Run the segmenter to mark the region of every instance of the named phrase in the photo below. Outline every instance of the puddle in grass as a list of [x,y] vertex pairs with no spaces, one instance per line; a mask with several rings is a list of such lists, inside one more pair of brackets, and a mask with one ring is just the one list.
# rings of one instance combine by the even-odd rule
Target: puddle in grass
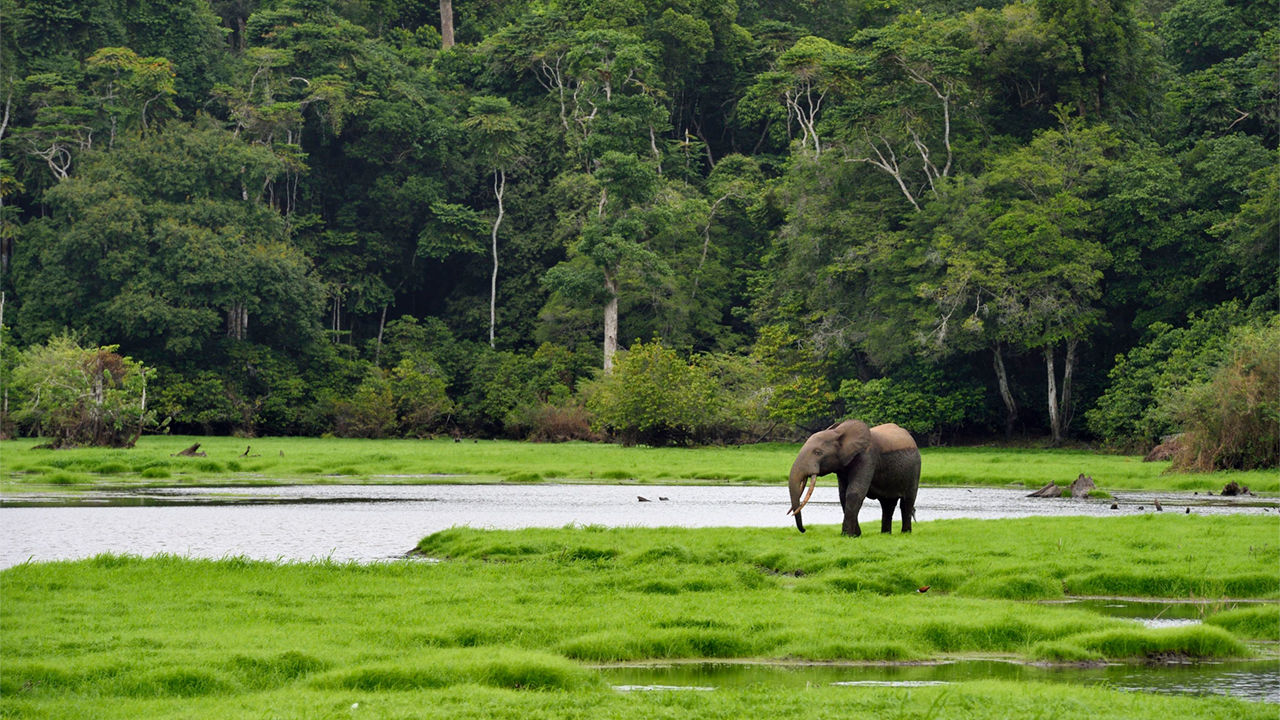
[[1035,665],[995,660],[961,660],[952,662],[900,665],[766,664],[726,662],[604,667],[599,670],[608,683],[619,691],[648,691],[729,690],[758,686],[782,689],[816,686],[867,687],[919,687],[987,679],[1065,683],[1098,686],[1127,691],[1187,695],[1225,695],[1256,702],[1280,703],[1280,661],[1252,662],[1194,663],[1171,665],[1145,665],[1117,664],[1093,667]]

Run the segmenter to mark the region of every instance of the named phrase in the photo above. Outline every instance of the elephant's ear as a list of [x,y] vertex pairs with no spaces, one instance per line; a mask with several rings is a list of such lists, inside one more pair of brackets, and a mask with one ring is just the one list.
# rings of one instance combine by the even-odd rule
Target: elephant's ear
[[870,428],[864,423],[857,420],[850,420],[842,423],[837,427],[838,440],[837,445],[837,453],[841,465],[849,465],[857,455],[867,449],[871,441]]

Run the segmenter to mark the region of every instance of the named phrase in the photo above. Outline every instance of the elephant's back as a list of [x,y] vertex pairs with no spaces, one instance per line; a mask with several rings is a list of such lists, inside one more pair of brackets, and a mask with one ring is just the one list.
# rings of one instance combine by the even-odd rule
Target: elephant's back
[[893,423],[887,423],[870,428],[871,435],[876,439],[881,453],[887,453],[906,450],[916,450],[917,446],[915,440],[908,431]]

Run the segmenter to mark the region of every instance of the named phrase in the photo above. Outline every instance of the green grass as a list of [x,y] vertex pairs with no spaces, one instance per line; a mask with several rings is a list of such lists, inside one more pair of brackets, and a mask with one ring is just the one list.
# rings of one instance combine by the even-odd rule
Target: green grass
[[[258,484],[327,482],[378,483],[561,482],[703,484],[783,484],[799,445],[773,443],[749,446],[696,448],[648,448],[586,443],[540,444],[507,441],[387,440],[147,436],[133,449],[34,450],[37,440],[13,440],[0,443],[0,490],[12,492],[55,485],[107,485]],[[1051,480],[1065,487],[1081,473],[1092,476],[1102,492],[1119,489],[1220,491],[1232,479],[1259,492],[1280,493],[1280,474],[1272,471],[1200,474],[1168,474],[1169,463],[1142,463],[1140,458],[1076,450],[965,448],[926,448],[921,482],[927,485],[1017,486],[1038,489]],[[199,441],[206,457],[173,457],[179,450]]]
[[1251,706],[1227,700],[1132,698],[1091,690],[967,682],[944,689],[878,690],[826,689],[803,693],[807,703],[767,692],[622,696],[608,689],[590,664],[640,660],[742,658],[829,661],[907,661],[964,656],[989,656],[1060,661],[1239,657],[1252,655],[1243,639],[1280,641],[1275,604],[1211,614],[1205,626],[1152,629],[1067,604],[1035,601],[1075,593],[1130,595],[1143,587],[1159,597],[1220,599],[1233,593],[1280,598],[1280,527],[1273,517],[1150,516],[925,522],[914,533],[841,538],[834,527],[816,527],[804,536],[789,529],[663,529],[580,527],[502,531],[451,529],[423,539],[420,550],[444,562],[274,564],[233,558],[219,561],[105,555],[82,561],[20,565],[0,572],[0,717],[72,717],[93,706],[95,717],[342,717],[356,703],[371,717],[554,716],[561,705],[580,717],[788,716],[807,706],[834,715],[847,704],[875,712],[922,711],[944,701],[956,717],[1016,716],[1034,700],[1071,705],[1051,717],[1140,717],[1155,711],[1179,717],[1250,717]]
[[1022,682],[988,681],[910,688],[836,687],[816,686],[783,692],[763,686],[734,691],[620,693],[608,689],[527,691],[470,683],[430,689],[407,688],[390,691],[317,688],[303,680],[298,686],[249,694],[232,700],[224,695],[130,697],[72,696],[52,704],[36,690],[2,698],[0,706],[14,718],[216,718],[230,720],[348,718],[444,720],[476,719],[527,720],[686,720],[690,718],[769,718],[805,720],[816,718],[857,718],[1003,720],[1010,718],[1052,718],[1056,720],[1126,720],[1163,717],[1190,720],[1275,720],[1275,706],[1218,697],[1174,697],[1097,688]]

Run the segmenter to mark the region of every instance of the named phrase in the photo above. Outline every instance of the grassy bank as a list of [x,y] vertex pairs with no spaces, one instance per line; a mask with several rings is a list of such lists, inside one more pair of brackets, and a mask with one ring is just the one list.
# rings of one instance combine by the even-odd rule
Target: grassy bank
[[[676,484],[782,484],[799,446],[783,444],[703,448],[653,448],[584,443],[538,444],[507,441],[382,440],[149,436],[129,450],[81,449],[52,451],[33,449],[39,441],[15,440],[0,444],[0,489],[11,492],[27,489],[91,487],[97,485],[141,485],[304,483],[617,482]],[[1092,476],[1102,490],[1119,489],[1218,491],[1232,479],[1259,492],[1280,493],[1280,474],[1273,472],[1168,474],[1168,463],[1142,463],[1141,458],[1074,450],[967,448],[925,448],[922,482],[928,485],[1022,486],[1036,489],[1051,481],[1067,485],[1081,473]],[[177,452],[199,441],[205,457],[174,457]]]
[[804,720],[853,717],[986,720],[1014,718],[1053,718],[1057,720],[1126,720],[1168,717],[1183,720],[1275,720],[1275,706],[1218,697],[1172,697],[1095,688],[1007,682],[974,682],[938,687],[892,688],[816,687],[784,692],[756,687],[740,691],[620,693],[597,687],[587,691],[546,690],[532,691],[469,684],[442,688],[405,688],[392,691],[299,689],[267,691],[232,700],[220,695],[141,698],[74,697],[53,706],[35,699],[9,697],[0,701],[8,716],[28,718],[180,718],[337,720],[350,718],[436,720],[484,719],[660,720],[768,718]]
[[[1261,717],[1255,706],[1228,700],[1138,697],[1102,691],[986,683],[908,689],[824,688],[789,695],[762,691],[619,695],[589,667],[592,663],[667,658],[752,658],[833,661],[903,661],[969,655],[1059,660],[1248,657],[1250,639],[1280,641],[1280,616],[1273,605],[1234,608],[1223,597],[1280,597],[1280,552],[1275,518],[1172,516],[1125,518],[1047,518],[1007,521],[922,522],[915,534],[842,539],[828,526],[803,535],[784,529],[607,529],[592,527],[512,531],[449,530],[424,539],[420,549],[442,563],[404,562],[371,565],[295,564],[106,556],[84,561],[17,566],[0,573],[0,717],[349,717],[353,705],[370,717],[558,717],[790,716],[862,708],[869,714],[909,711],[909,717],[1005,717],[1056,706],[1053,717]],[[1204,626],[1152,630],[1065,604],[1036,602],[1068,593],[1211,598]]]

